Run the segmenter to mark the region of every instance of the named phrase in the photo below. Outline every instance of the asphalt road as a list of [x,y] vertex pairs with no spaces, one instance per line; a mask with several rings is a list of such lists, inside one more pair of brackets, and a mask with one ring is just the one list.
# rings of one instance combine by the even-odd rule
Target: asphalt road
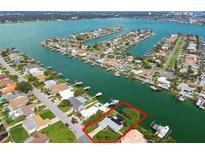
[[[52,101],[47,98],[46,95],[45,95],[38,90],[34,87],[33,89],[33,93],[46,107],[54,113],[57,118],[58,118],[65,124],[67,123],[72,132],[76,135],[78,142],[84,142],[89,143],[90,141],[88,137],[84,134],[82,130],[82,126],[78,124],[74,124],[71,122],[71,118],[67,117],[68,116],[64,113],[58,108],[54,105]],[[25,78],[22,76],[12,68],[8,65],[2,57],[0,57],[0,62],[11,74],[19,76],[18,77],[19,82],[24,81],[25,81]]]

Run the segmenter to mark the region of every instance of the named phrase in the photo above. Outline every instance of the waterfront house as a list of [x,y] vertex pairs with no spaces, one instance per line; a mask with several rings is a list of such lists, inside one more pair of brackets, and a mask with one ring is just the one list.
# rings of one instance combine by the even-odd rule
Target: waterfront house
[[65,100],[70,98],[74,96],[74,92],[69,89],[64,89],[66,90],[59,91],[60,97],[61,95],[62,100]]
[[151,79],[152,75],[152,74],[151,70],[146,69],[144,70],[143,71],[140,75],[140,77],[142,77],[146,79]]
[[103,59],[97,59],[96,62],[96,64],[100,65],[105,63],[105,60]]
[[191,42],[190,42],[187,48],[187,51],[188,49],[190,53],[196,53],[197,51],[197,47],[196,49],[197,45],[198,44]]
[[25,71],[30,74],[34,73],[32,72],[40,71],[39,68],[39,66],[35,64],[28,64],[28,65],[24,67]]
[[131,70],[131,74],[132,73],[136,75],[139,75],[143,73],[143,70]]
[[205,86],[205,74],[202,74],[200,77],[200,84],[203,86]]
[[170,81],[167,80],[166,77],[160,77],[157,79],[158,85],[159,86],[165,89],[169,89],[171,85],[170,86]]
[[106,129],[106,128],[110,129],[115,132],[118,132],[123,126],[123,121],[115,117],[116,118],[110,117],[105,117],[103,120],[98,123],[99,127],[103,128],[101,129]]
[[204,86],[199,95],[199,97],[203,97],[201,98],[205,99],[205,88]]
[[84,119],[86,119],[95,114],[96,114],[99,109],[95,106],[94,106],[90,107],[91,108],[81,110],[80,112]]
[[24,58],[20,53],[16,52],[9,54],[9,58],[12,62],[16,64],[20,64],[22,60],[23,62]]
[[169,45],[167,44],[163,44],[161,47],[162,50],[168,50],[169,49]]
[[77,110],[81,109],[83,105],[84,105],[87,100],[88,102],[88,99],[82,96],[79,96],[75,97],[71,97],[67,100],[69,100],[73,106],[75,110]]
[[54,85],[58,84],[55,82],[57,81],[52,80],[48,80],[44,82],[46,88],[49,89]]
[[41,74],[37,75],[36,76],[34,75],[37,79],[39,82],[44,82],[46,80],[46,76],[44,74]]
[[189,97],[193,97],[192,96],[194,89],[195,88],[188,87],[190,86],[186,83],[181,83],[177,85],[177,88],[182,91],[180,93],[185,96]]
[[70,88],[66,85],[62,83],[60,84],[52,85],[50,89],[53,94],[55,94],[61,91],[63,91],[67,89],[68,89]]
[[146,139],[145,139],[143,134],[137,130],[135,129],[130,130],[123,138],[122,138],[120,142],[123,143],[145,143],[146,141]]
[[115,67],[116,68],[120,68],[121,66],[122,65],[115,60],[109,59],[107,60],[106,60],[105,64],[109,66]]

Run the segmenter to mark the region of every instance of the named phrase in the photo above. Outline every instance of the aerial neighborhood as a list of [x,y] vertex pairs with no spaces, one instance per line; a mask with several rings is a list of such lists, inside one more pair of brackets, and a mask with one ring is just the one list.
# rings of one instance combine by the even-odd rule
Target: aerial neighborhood
[[[0,50],[0,142],[31,143],[46,143],[50,142],[54,143],[81,142],[109,142],[132,143],[161,142],[176,142],[170,134],[171,132],[169,126],[165,126],[158,124],[153,121],[150,125],[152,131],[145,129],[139,125],[130,130],[129,129],[142,118],[142,115],[132,108],[124,107],[121,111],[117,110],[110,112],[113,107],[121,101],[112,98],[103,104],[99,99],[104,93],[100,91],[91,97],[88,93],[90,86],[84,85],[82,81],[72,82],[65,78],[62,73],[53,71],[52,67],[44,65],[14,48]],[[177,99],[181,101],[192,100],[196,106],[203,110],[205,109],[205,72],[204,68],[205,56],[201,51],[204,45],[198,35],[182,34],[178,33],[170,35],[162,40],[153,47],[152,51],[146,54],[142,57],[135,57],[129,54],[129,48],[155,34],[153,31],[146,29],[133,30],[103,42],[90,45],[86,45],[86,42],[92,39],[123,31],[122,27],[107,28],[103,28],[88,32],[66,36],[62,38],[49,38],[41,43],[42,46],[70,57],[77,58],[93,66],[96,65],[107,71],[111,71],[116,78],[122,76],[132,80],[138,80],[147,85],[154,91],[160,91],[165,90],[174,93]],[[122,139],[121,136],[126,133]]]
[[[160,90],[164,89],[169,90],[177,94],[176,98],[183,102],[187,99],[191,99],[195,100],[195,104],[201,109],[205,110],[204,83],[205,74],[204,63],[205,54],[202,51],[204,45],[201,40],[197,35],[183,34],[171,34],[158,43],[153,47],[152,52],[147,53],[142,57],[135,57],[129,54],[127,50],[134,44],[138,43],[138,42],[148,38],[155,34],[150,30],[135,30],[103,42],[101,43],[95,43],[91,45],[85,45],[88,39],[79,39],[83,34],[70,35],[70,36],[62,38],[51,38],[41,43],[45,47],[58,52],[62,54],[76,58],[77,57],[86,63],[90,63],[92,66],[96,65],[108,71],[112,71],[116,77],[123,76],[132,80],[139,80],[143,83],[148,83],[153,90]],[[74,41],[76,43],[75,47],[70,44]],[[90,33],[88,32],[84,34]]]

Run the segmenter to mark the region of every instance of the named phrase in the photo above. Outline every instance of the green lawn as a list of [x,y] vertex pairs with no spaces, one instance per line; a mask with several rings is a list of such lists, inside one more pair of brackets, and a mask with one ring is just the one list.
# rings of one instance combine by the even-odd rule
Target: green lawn
[[86,129],[86,132],[89,133],[96,129],[98,126],[96,123],[90,126]]
[[46,109],[47,110],[38,111],[38,114],[44,119],[50,119],[50,120],[54,118],[55,118],[55,116],[50,110]]
[[20,125],[18,125],[10,129],[11,138],[17,143],[21,143],[25,141],[29,136],[29,135],[25,129],[23,127],[21,123]]
[[96,134],[93,138],[94,141],[97,142],[114,142],[122,135],[118,133],[115,133],[109,129],[105,130],[103,130]]
[[167,67],[168,70],[170,71],[174,68],[175,62],[177,59],[179,55],[179,53],[183,48],[185,44],[185,40],[187,39],[184,38],[178,38],[176,43],[172,52],[174,52],[169,56],[172,56]]
[[48,126],[48,127],[43,129],[42,132],[47,134],[48,137],[50,142],[55,143],[75,143],[77,141],[75,136],[70,129],[65,126],[67,125],[65,125],[60,121],[58,122],[57,122],[52,125]]

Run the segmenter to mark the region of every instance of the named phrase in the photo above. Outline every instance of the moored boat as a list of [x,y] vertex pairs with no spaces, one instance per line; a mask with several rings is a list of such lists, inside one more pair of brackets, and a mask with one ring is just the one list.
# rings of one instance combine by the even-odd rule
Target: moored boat
[[77,82],[75,82],[74,86],[79,86],[83,84],[83,82],[81,81]]
[[102,96],[102,92],[98,92],[95,96],[97,97]]
[[88,90],[92,87],[89,86],[87,86],[83,88],[85,89],[83,90]]
[[158,124],[153,121],[153,122],[150,123],[150,127],[155,130],[156,130],[155,135],[156,135],[160,138],[162,139],[163,138],[169,133],[170,133],[170,129],[169,126],[163,126],[159,124]]

